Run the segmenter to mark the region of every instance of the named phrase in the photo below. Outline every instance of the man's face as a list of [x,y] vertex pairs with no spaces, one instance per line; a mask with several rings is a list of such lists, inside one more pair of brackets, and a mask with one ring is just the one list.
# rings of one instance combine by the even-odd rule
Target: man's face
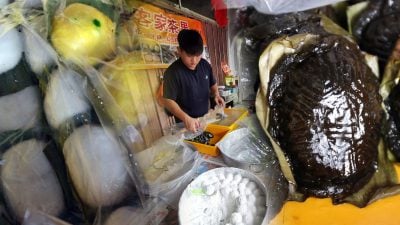
[[201,59],[201,54],[197,55],[190,55],[185,52],[185,51],[178,48],[178,51],[181,59],[185,66],[191,70],[195,70],[196,66],[197,66]]

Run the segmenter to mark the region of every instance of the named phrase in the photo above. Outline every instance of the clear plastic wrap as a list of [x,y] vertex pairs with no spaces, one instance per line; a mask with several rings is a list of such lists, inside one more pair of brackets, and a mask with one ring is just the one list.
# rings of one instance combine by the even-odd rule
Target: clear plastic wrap
[[[0,184],[0,224],[23,224],[30,225],[47,223],[56,225],[67,224],[130,224],[160,224],[169,213],[177,208],[177,202],[182,191],[191,180],[204,171],[226,165],[217,159],[209,158],[205,159],[183,142],[183,138],[192,138],[200,133],[179,132],[154,141],[164,134],[165,127],[157,126],[160,110],[152,102],[160,73],[159,68],[163,68],[175,59],[174,49],[139,36],[136,18],[145,15],[132,1],[73,0],[47,1],[28,1],[0,1]],[[205,125],[225,116],[220,108],[201,118],[202,127],[199,132],[204,131]],[[268,3],[268,10],[278,13],[286,11],[297,4],[287,4],[280,1]],[[264,2],[248,2],[241,3],[265,9]],[[315,1],[300,6],[310,7]],[[237,7],[228,2],[228,8]],[[319,4],[329,4],[325,1]]]
[[0,52],[3,58],[0,64],[0,103],[1,107],[0,150],[1,163],[0,170],[1,197],[2,203],[1,220],[11,224],[22,223],[26,210],[41,210],[48,215],[64,218],[68,218],[76,222],[80,221],[80,214],[77,204],[67,180],[67,174],[61,152],[57,150],[57,146],[48,129],[42,107],[43,100],[40,85],[36,75],[31,69],[31,65],[27,57],[28,52],[25,40],[27,36],[36,37],[27,33],[19,31],[25,29],[31,29],[28,18],[38,16],[35,12],[28,13],[21,2],[14,2],[1,8],[0,14],[1,40]]
[[[136,153],[146,148],[143,137],[143,129],[147,127],[146,117],[140,114],[138,120],[129,120],[107,88],[107,82],[101,78],[100,63],[104,65],[117,54],[115,47],[103,43],[116,44],[116,27],[121,14],[122,2],[110,4],[99,1],[81,1],[77,4],[73,1],[63,1],[27,2],[17,1],[9,4],[4,2],[0,12],[0,110],[0,185],[1,205],[0,220],[2,224],[100,224],[105,222],[104,215],[108,215],[121,205],[146,209],[140,214],[150,217],[145,224],[159,224],[161,219],[154,220],[154,214],[163,204],[151,204],[146,193],[148,188],[135,159]],[[100,39],[87,38],[87,31],[97,27],[108,27],[112,30],[100,34]],[[75,27],[64,28],[71,25],[59,18],[78,17],[81,23],[74,23]],[[78,42],[80,51],[72,49]],[[73,6],[74,10],[64,11]],[[73,36],[81,40],[72,40]],[[93,49],[87,48],[88,43]],[[79,42],[85,40],[90,42]]]
[[[323,1],[318,1],[324,8],[313,8],[306,11],[299,10],[294,10],[298,4],[302,4],[306,9],[308,4],[318,3],[315,1],[308,1],[307,3],[302,1],[268,1],[248,2],[244,1],[243,5],[247,7],[241,8],[233,7],[228,11],[229,21],[229,37],[228,35],[230,45],[229,50],[230,55],[229,64],[233,66],[234,74],[237,74],[239,78],[239,101],[245,101],[254,102],[259,84],[259,74],[258,61],[262,51],[276,38],[287,35],[293,35],[299,33],[335,33],[339,32],[345,36],[347,32],[332,22],[337,20],[332,6]],[[270,7],[271,10],[282,10],[281,13],[274,13],[262,11],[262,7],[252,6],[252,4],[258,4]],[[330,1],[331,4],[339,1]]]
[[245,163],[254,164],[258,164],[262,163],[266,158],[267,150],[271,148],[266,139],[260,139],[258,138],[246,128],[241,128],[233,131],[227,134],[221,141],[217,143],[217,147],[227,156],[237,161]]
[[268,208],[266,214],[266,220],[269,221],[280,211],[286,199],[288,191],[288,183],[286,182],[281,170],[278,160],[272,149],[271,144],[264,132],[255,114],[251,114],[239,122],[239,127],[230,133],[220,141],[217,145],[220,149],[223,155],[224,162],[229,166],[244,169],[253,173],[260,178],[266,188],[266,194]]
[[159,224],[163,220],[168,213],[167,205],[161,202],[153,201],[148,203],[146,208],[131,206],[123,206],[118,208],[108,215],[105,221],[104,225],[138,225]]
[[[159,109],[150,103],[154,95],[151,88],[156,88],[160,71],[175,58],[172,50],[158,44],[153,40],[140,38],[136,29],[137,6],[130,1],[68,0],[64,1],[1,1],[0,19],[0,185],[0,224],[15,225],[53,224],[57,225],[78,224],[144,224],[160,224],[170,214],[176,219],[175,213],[179,196],[187,184],[202,171],[207,170],[214,165],[203,160],[197,152],[183,142],[182,131],[174,143],[168,135],[155,142],[166,131],[157,124]],[[160,171],[149,170],[145,163],[152,165],[164,164]],[[207,118],[203,118],[203,125],[207,124]]]
[[[13,146],[13,147],[5,152],[3,156],[4,163],[1,172],[1,178],[4,189],[4,193],[13,211],[16,215],[18,220],[22,221],[25,212],[25,208],[41,209],[45,212],[51,215],[59,215],[65,208],[61,186],[49,162],[44,154],[43,150],[47,143],[34,139],[30,139]],[[29,191],[23,191],[27,184],[31,185]]]
[[183,189],[190,181],[193,177],[198,165],[197,161],[200,157],[200,155],[186,144],[183,142],[182,135],[178,133],[178,134],[165,136],[154,142],[151,147],[137,154],[137,159],[140,167],[149,186],[148,194],[154,197],[158,197],[162,199],[167,203],[177,207],[176,202],[180,195]]
[[298,0],[262,0],[264,1],[256,0],[239,0],[241,1],[233,0],[226,0],[226,4],[228,8],[240,8],[247,7],[251,6],[255,8],[259,11],[266,14],[280,14],[285,13],[302,11],[320,7],[340,2],[346,0],[306,0],[302,1]]
[[33,211],[26,211],[22,225],[44,225],[42,224],[51,225],[72,225],[53,216],[51,216],[47,214],[40,211],[36,211],[32,210]]

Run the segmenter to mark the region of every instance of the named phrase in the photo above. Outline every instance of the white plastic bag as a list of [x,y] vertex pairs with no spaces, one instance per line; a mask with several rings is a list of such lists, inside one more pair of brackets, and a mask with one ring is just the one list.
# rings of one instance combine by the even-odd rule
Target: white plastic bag
[[167,203],[173,205],[175,204],[181,192],[184,188],[191,180],[198,165],[196,162],[200,155],[183,142],[181,135],[177,134],[178,135],[170,135],[162,137],[149,148],[136,154],[136,158],[149,186],[149,195],[163,199]]

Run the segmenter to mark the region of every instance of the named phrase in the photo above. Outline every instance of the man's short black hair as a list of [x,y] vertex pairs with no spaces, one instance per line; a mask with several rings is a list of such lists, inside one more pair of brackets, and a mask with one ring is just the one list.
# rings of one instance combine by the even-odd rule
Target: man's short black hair
[[178,37],[179,48],[186,52],[189,55],[199,55],[203,53],[203,41],[201,36],[199,32],[195,30],[191,29],[184,29],[179,32]]

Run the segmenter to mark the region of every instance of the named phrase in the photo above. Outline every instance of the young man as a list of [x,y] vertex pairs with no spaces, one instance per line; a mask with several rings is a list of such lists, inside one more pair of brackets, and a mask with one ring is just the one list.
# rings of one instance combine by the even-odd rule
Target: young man
[[225,105],[223,98],[219,96],[218,89],[210,64],[204,59],[201,56],[203,52],[203,41],[200,34],[195,30],[184,29],[179,32],[178,37],[178,41],[179,45],[178,50],[179,58],[169,66],[164,75],[163,92],[163,104],[168,111],[173,114],[177,122],[183,122],[187,130],[194,132],[201,126],[197,118],[204,115],[209,111],[209,100],[211,95],[217,105]]

